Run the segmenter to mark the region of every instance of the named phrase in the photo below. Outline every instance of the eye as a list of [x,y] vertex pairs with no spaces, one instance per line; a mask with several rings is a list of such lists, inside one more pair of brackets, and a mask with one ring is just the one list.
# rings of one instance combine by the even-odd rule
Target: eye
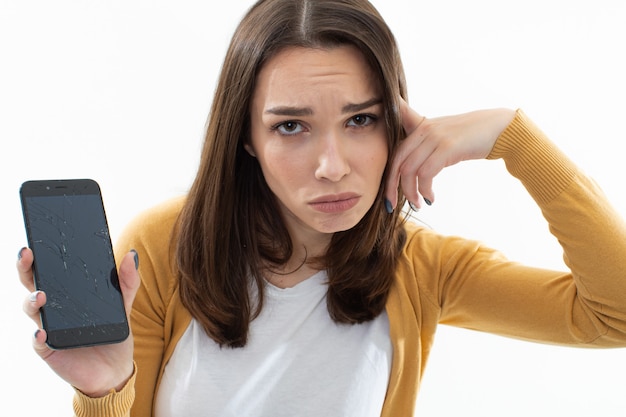
[[303,127],[300,122],[292,121],[286,121],[275,125],[272,128],[272,130],[276,131],[283,135],[290,136],[295,135],[303,131]]
[[348,125],[354,127],[363,127],[368,126],[373,123],[377,120],[377,117],[373,115],[367,114],[359,114],[354,116],[348,121]]

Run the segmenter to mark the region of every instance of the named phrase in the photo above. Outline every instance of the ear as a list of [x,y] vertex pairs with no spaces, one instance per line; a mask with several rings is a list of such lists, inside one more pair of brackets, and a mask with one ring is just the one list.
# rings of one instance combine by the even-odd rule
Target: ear
[[243,145],[245,150],[253,157],[256,158],[256,155],[252,147],[249,143],[246,143]]

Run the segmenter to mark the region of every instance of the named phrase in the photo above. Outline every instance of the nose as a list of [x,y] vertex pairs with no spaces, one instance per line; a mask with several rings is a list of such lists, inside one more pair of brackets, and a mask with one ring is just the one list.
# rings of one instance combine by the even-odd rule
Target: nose
[[350,173],[351,170],[348,158],[349,155],[345,140],[342,139],[341,135],[334,133],[329,133],[321,137],[318,155],[318,165],[315,173],[316,179],[325,179],[333,182],[337,182]]

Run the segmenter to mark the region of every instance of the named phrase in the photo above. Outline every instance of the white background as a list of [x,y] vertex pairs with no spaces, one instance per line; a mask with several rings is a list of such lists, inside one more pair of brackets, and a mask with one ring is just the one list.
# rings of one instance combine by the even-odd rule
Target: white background
[[[138,211],[187,190],[196,170],[204,125],[227,42],[250,1],[44,0],[0,0],[0,124],[1,162],[0,319],[1,414],[66,416],[71,414],[71,389],[53,375],[31,350],[31,336],[36,327],[22,313],[21,304],[26,294],[13,269],[17,251],[26,244],[17,189],[27,179],[91,177],[102,186],[113,239]],[[623,157],[625,98],[626,1],[533,0],[421,1],[375,0],[377,6],[395,32],[403,53],[412,105],[424,115],[434,116],[500,106],[524,109],[560,147],[601,184],[613,204],[626,216],[626,201],[622,183],[626,175]],[[530,344],[441,326],[418,400],[417,416],[550,416],[626,416],[626,350],[582,350]],[[450,168],[435,179],[436,204],[421,211],[418,217],[440,231],[479,239],[502,250],[510,258],[543,267],[563,268],[560,250],[532,202],[518,183],[509,177],[500,161],[477,161]]]

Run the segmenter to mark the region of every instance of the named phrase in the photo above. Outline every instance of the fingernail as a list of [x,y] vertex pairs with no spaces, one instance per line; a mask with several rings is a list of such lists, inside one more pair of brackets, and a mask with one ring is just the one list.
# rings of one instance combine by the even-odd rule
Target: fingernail
[[41,331],[41,329],[39,329],[35,331],[33,337],[35,338],[33,339],[37,339],[38,335]]
[[394,213],[393,212],[393,207],[389,199],[385,199],[384,205],[385,203],[385,208],[388,214]]
[[139,259],[137,251],[135,249],[131,249],[131,251],[134,255],[134,260],[136,271],[139,267]]
[[35,291],[30,294],[29,299],[31,302],[35,302],[37,301],[37,297],[39,293],[39,291]]
[[418,212],[419,210],[419,209],[416,205],[411,202],[409,202],[409,205],[412,210]]
[[432,201],[426,198],[424,198],[425,203],[429,206],[431,206],[433,204]]
[[27,248],[23,247],[19,250],[18,255],[18,260],[21,260],[22,258],[22,253],[24,249],[25,249]]

